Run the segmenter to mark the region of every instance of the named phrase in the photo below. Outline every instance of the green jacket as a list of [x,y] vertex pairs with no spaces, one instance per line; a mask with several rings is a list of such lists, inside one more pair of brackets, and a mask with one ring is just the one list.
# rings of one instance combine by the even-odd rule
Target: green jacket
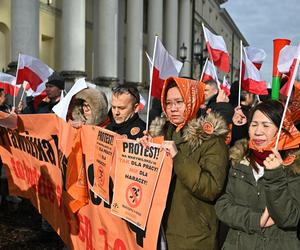
[[[282,167],[272,170],[265,169],[263,176],[256,181],[253,174],[252,168],[244,156],[247,149],[247,140],[241,140],[236,143],[234,147],[230,149],[230,158],[232,166],[230,170],[225,194],[220,197],[215,207],[219,219],[229,225],[230,229],[222,249],[238,250],[257,250],[261,249],[266,250],[287,250],[300,249],[300,243],[297,237],[297,228],[300,217],[300,152],[294,153],[297,157],[293,164],[286,167]],[[276,225],[266,228],[260,228],[260,218],[266,206],[271,216]]]
[[[156,120],[151,124],[150,133],[155,136],[164,134],[166,140],[174,140],[179,151],[173,160],[174,174],[170,186],[167,204],[163,220],[163,223],[165,231],[169,250],[192,249],[210,250],[215,249],[216,245],[217,219],[214,208],[215,201],[221,192],[223,188],[227,173],[228,155],[228,149],[224,141],[227,130],[226,122],[218,115],[211,113],[205,118],[194,120],[184,127],[183,132],[175,132],[175,126],[162,120]],[[212,134],[205,133],[201,125],[204,122],[210,122],[214,129]]]

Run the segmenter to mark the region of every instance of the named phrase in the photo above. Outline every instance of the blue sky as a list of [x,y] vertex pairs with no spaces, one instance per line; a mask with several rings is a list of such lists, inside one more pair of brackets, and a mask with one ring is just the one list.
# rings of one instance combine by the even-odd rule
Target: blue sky
[[229,0],[221,6],[226,9],[236,24],[251,46],[264,49],[267,54],[267,57],[263,65],[261,70],[263,78],[268,82],[271,82],[272,76],[273,54],[273,38],[286,38],[291,40],[293,45],[297,45],[300,41],[300,0],[242,0]]

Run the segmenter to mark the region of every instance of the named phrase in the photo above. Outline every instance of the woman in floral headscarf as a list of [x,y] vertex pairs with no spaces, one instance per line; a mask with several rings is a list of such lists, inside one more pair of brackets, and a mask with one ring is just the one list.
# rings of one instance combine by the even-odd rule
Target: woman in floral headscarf
[[[170,186],[167,204],[163,220],[163,225],[165,230],[168,248],[169,250],[190,249],[215,249],[216,245],[217,220],[214,208],[214,202],[221,192],[226,178],[228,158],[227,147],[225,143],[225,138],[228,130],[225,120],[219,115],[212,112],[205,117],[196,118],[197,111],[204,102],[204,90],[205,86],[202,82],[181,78],[170,78],[164,82],[161,98],[162,107],[167,118],[157,118],[152,122],[149,132],[153,137],[163,135],[165,140],[172,141],[167,147],[173,157],[173,164],[174,174]],[[150,137],[145,136],[140,142],[146,144]]]
[[230,170],[225,194],[217,201],[216,210],[219,219],[227,224],[230,229],[222,249],[231,249],[256,250],[260,249],[271,250],[300,249],[300,243],[297,237],[297,228],[300,217],[300,162],[299,158],[300,154],[299,146],[300,140],[300,134],[293,124],[288,113],[284,119],[283,128],[279,138],[278,150],[274,149],[278,131],[283,113],[283,105],[277,101],[270,100],[259,103],[251,112],[249,119],[249,141],[245,139],[239,141],[230,150],[231,169]]

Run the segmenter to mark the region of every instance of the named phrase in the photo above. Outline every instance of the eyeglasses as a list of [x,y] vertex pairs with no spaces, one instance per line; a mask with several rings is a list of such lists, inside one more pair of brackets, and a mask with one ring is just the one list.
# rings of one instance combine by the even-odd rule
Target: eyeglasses
[[184,101],[180,99],[179,100],[171,101],[166,101],[166,109],[171,109],[173,106],[177,109],[183,108],[181,107],[184,105]]
[[112,93],[115,94],[119,94],[128,93],[134,97],[138,104],[139,102],[140,104],[140,99],[139,94],[135,88],[131,87],[119,86],[115,86],[117,87],[112,88]]

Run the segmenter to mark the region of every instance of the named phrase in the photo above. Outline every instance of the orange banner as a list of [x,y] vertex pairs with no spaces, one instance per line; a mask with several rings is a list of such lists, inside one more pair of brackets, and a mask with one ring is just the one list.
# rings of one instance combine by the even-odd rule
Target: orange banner
[[[94,185],[90,187],[96,195],[100,196],[106,203],[110,204],[109,197],[109,184],[110,170],[112,166],[115,146],[115,140],[119,135],[113,132],[106,129],[94,126],[92,130],[89,126],[84,126],[82,130],[82,138],[89,138],[93,139],[88,143],[94,145],[94,159],[93,163],[94,167],[93,172],[94,170]],[[83,148],[88,147],[87,144],[83,144]]]
[[159,144],[150,144],[149,148],[144,147],[135,141],[127,139],[120,140],[117,140],[116,155],[115,183],[112,207],[112,213],[125,219],[137,226],[143,230],[145,229],[154,192],[159,174],[160,174],[161,166],[165,156],[165,152]]
[[[112,214],[110,205],[105,203],[92,189],[95,180],[94,171],[94,164],[96,144],[97,139],[92,132],[88,136],[80,130],[94,130],[97,136],[99,132],[97,127],[89,126],[76,130],[62,120],[51,114],[45,115],[19,115],[18,130],[0,128],[0,153],[8,175],[9,189],[11,194],[20,196],[30,199],[33,204],[52,226],[71,249],[86,249],[90,250],[99,249],[138,250],[145,249],[149,250],[156,249],[157,239],[162,216],[165,206],[172,170],[172,161],[169,157],[165,157],[158,180],[149,214],[148,222],[145,231]],[[80,202],[76,208],[78,212],[74,214],[70,212],[70,200],[76,202],[78,198]],[[112,200],[113,177],[110,175],[109,188],[109,200]],[[72,172],[70,162],[75,164]],[[84,206],[86,197],[88,197],[88,204]],[[80,157],[74,153],[79,149]],[[76,196],[76,186],[80,195]],[[82,185],[78,187],[78,180]],[[87,171],[83,175],[82,170]],[[80,178],[86,178],[85,182]],[[118,168],[113,165],[112,168]]]

